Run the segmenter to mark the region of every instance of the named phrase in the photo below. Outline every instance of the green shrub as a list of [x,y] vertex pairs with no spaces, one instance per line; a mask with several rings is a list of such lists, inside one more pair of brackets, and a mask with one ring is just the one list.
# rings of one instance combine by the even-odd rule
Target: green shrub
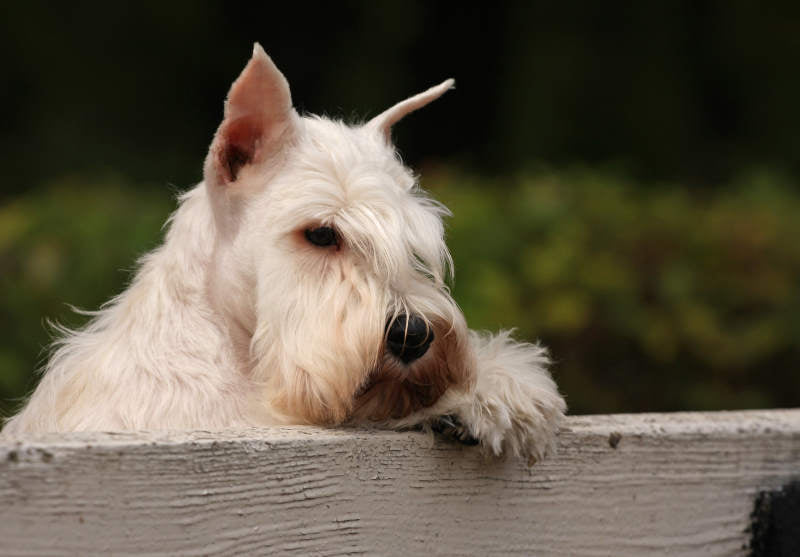
[[[754,176],[713,194],[666,186],[644,188],[608,173],[579,170],[485,179],[441,167],[425,173],[424,185],[456,215],[448,223],[448,240],[457,266],[453,292],[473,328],[517,328],[519,338],[540,339],[551,348],[557,378],[573,412],[596,412],[789,406],[800,400],[800,287],[800,193],[775,175]],[[35,383],[34,371],[48,341],[45,318],[76,326],[86,319],[71,312],[66,303],[92,310],[123,289],[137,258],[160,241],[162,223],[174,206],[172,193],[111,178],[86,182],[72,178],[23,195],[0,208],[0,333],[0,398],[7,402],[0,409],[6,413]]]
[[457,266],[454,293],[475,328],[518,327],[520,337],[542,339],[552,350],[557,378],[574,412],[589,412],[764,407],[796,404],[800,397],[800,287],[800,195],[774,176],[754,176],[719,192],[695,194],[684,188],[642,188],[617,177],[585,171],[540,174],[494,181],[480,180],[441,170],[426,182],[438,197],[455,211],[448,236]]

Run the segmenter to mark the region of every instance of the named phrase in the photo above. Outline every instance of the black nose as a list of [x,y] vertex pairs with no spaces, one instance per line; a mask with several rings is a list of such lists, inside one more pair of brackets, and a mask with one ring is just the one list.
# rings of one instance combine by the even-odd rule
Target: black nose
[[413,315],[409,317],[402,313],[387,323],[387,345],[392,354],[407,364],[419,358],[425,354],[434,339],[434,333],[427,323],[420,317]]

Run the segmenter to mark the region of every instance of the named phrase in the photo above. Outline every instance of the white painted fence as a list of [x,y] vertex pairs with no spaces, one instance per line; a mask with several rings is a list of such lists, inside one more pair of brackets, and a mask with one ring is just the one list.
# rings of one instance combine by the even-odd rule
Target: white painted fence
[[85,554],[231,555],[236,554],[367,555],[735,555],[748,553],[750,516],[759,491],[776,489],[800,477],[800,410],[591,416],[569,418],[560,438],[558,454],[530,468],[521,460],[486,461],[475,448],[452,444],[417,433],[303,428],[277,428],[216,434],[202,433],[82,434],[37,437],[0,442],[0,554],[5,555]]

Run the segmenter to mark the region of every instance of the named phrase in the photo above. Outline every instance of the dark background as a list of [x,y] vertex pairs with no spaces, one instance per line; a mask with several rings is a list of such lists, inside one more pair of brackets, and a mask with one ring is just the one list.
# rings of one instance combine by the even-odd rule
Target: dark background
[[204,152],[221,117],[223,96],[259,40],[288,78],[298,110],[355,120],[366,119],[397,101],[452,76],[458,88],[396,128],[395,138],[405,160],[421,172],[423,185],[455,211],[447,232],[456,263],[454,293],[474,328],[518,327],[520,337],[539,338],[553,349],[556,376],[574,412],[594,412],[792,406],[800,401],[800,186],[800,78],[800,4],[793,2],[507,2],[477,7],[461,2],[402,2],[204,3],[182,1],[154,3],[28,3],[0,8],[0,97],[4,118],[0,131],[0,395],[5,413],[36,383],[33,373],[48,341],[47,318],[75,326],[84,322],[65,303],[92,310],[124,287],[137,257],[157,244],[175,194],[200,180]]

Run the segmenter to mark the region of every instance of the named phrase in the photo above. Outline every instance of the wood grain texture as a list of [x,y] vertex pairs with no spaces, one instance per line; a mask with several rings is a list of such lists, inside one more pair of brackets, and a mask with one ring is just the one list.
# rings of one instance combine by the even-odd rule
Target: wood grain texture
[[519,460],[485,460],[475,447],[457,446],[419,433],[303,428],[272,428],[220,433],[71,434],[0,441],[0,554],[9,555],[115,554],[186,555],[290,554],[305,555],[657,555],[738,555],[747,553],[749,518],[757,492],[800,478],[800,410],[591,416],[569,418],[559,440],[559,454],[531,467]]

